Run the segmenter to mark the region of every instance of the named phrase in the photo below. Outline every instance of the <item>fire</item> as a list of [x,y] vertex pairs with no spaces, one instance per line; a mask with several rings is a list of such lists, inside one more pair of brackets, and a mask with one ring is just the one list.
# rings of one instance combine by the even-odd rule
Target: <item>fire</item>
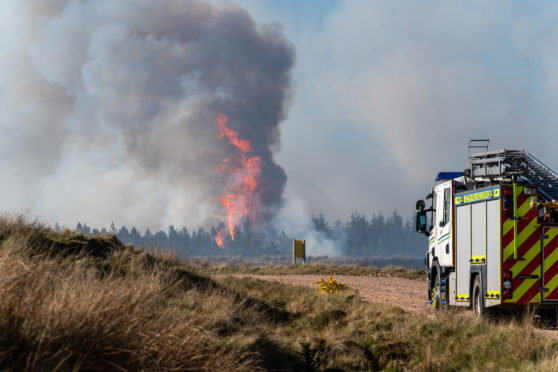
[[225,137],[236,149],[234,158],[225,158],[222,162],[216,169],[219,172],[230,172],[225,194],[218,197],[218,200],[225,209],[227,213],[226,220],[226,227],[220,229],[215,237],[215,241],[220,247],[224,247],[224,241],[227,231],[233,241],[236,233],[236,228],[239,224],[242,218],[248,217],[252,223],[256,222],[258,217],[260,201],[259,184],[261,169],[261,157],[251,155],[253,151],[250,140],[240,139],[237,133],[225,125],[229,118],[221,113],[214,119],[218,126],[218,137],[221,138]]

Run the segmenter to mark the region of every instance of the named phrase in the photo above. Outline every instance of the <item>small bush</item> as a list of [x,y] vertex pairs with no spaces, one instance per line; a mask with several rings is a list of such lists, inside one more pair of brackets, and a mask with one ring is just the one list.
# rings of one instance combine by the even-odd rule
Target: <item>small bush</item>
[[336,294],[340,292],[338,291],[342,291],[348,289],[348,288],[349,287],[344,284],[333,279],[331,275],[330,275],[328,280],[326,281],[322,278],[318,281],[314,282],[315,285],[316,283],[319,287],[320,295],[327,294]]

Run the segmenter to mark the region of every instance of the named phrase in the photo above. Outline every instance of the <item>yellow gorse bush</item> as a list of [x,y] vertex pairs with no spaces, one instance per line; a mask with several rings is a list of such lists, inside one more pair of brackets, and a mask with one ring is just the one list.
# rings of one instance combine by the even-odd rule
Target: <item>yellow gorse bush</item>
[[333,279],[331,275],[330,275],[329,280],[325,281],[322,277],[319,282],[318,280],[314,283],[319,285],[320,295],[322,295],[328,293],[332,294],[336,294],[340,291],[347,289],[349,287],[344,284]]

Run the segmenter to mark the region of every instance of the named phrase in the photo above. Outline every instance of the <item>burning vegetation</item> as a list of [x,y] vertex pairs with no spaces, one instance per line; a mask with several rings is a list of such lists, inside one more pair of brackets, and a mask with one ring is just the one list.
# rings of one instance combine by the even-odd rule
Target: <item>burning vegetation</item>
[[224,248],[224,242],[227,232],[232,240],[234,240],[237,227],[243,218],[249,218],[252,223],[255,223],[258,219],[260,203],[260,182],[262,158],[254,155],[250,140],[240,139],[238,134],[227,126],[228,117],[223,114],[219,114],[215,120],[218,126],[218,138],[226,137],[228,141],[235,149],[234,158],[224,158],[221,164],[215,169],[219,172],[227,172],[226,179],[227,184],[225,194],[218,197],[218,200],[225,209],[226,213],[225,221],[226,226],[219,229],[214,239],[219,247]]

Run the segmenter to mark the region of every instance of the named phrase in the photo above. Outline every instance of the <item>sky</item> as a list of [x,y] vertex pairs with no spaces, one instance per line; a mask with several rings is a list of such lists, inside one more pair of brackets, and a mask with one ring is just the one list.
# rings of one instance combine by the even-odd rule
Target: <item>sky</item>
[[[489,138],[491,149],[526,149],[554,169],[558,169],[554,137],[558,131],[558,6],[553,2],[487,1],[273,0],[196,0],[192,19],[207,17],[215,28],[208,41],[193,30],[182,31],[196,40],[196,48],[182,50],[185,44],[166,45],[164,37],[189,23],[171,16],[190,11],[187,5],[179,12],[166,0],[159,11],[144,12],[155,2],[143,0],[127,10],[101,0],[90,10],[79,0],[48,0],[36,6],[29,0],[6,0],[0,16],[0,118],[0,152],[5,160],[0,166],[4,181],[0,204],[6,213],[26,213],[45,222],[73,226],[79,221],[101,227],[114,223],[156,228],[210,224],[219,219],[212,182],[219,181],[210,173],[212,161],[224,155],[216,138],[208,138],[207,126],[193,125],[171,133],[180,118],[205,118],[216,101],[209,97],[210,82],[202,82],[195,73],[219,53],[220,24],[208,9],[218,9],[249,30],[240,31],[230,55],[252,55],[250,47],[276,46],[284,54],[268,59],[270,53],[254,53],[253,71],[290,71],[291,89],[279,92],[274,106],[265,107],[252,117],[269,119],[265,153],[282,181],[276,192],[284,191],[283,210],[277,201],[269,207],[286,219],[322,213],[330,220],[346,220],[352,212],[390,215],[395,209],[404,216],[412,216],[415,202],[429,192],[438,171],[460,171],[467,167],[467,143],[471,138]],[[183,67],[165,63],[167,54],[170,61],[181,56],[191,68],[174,91],[165,86],[153,92],[125,97],[130,106],[112,104],[122,96],[118,78],[162,75],[171,79]],[[230,112],[249,118],[258,107],[255,93]],[[211,93],[228,104],[245,98],[241,90],[230,92],[214,89]],[[137,115],[119,115],[140,102],[149,102],[136,124]],[[144,25],[148,36],[138,42],[128,25]],[[140,57],[147,51],[163,55],[145,68]],[[92,116],[92,105],[103,106],[103,116]],[[287,89],[283,78],[264,82]],[[253,136],[248,126],[238,126],[242,135]],[[230,72],[247,65],[248,58],[231,67]],[[182,146],[189,151],[169,151],[165,146]],[[90,85],[93,76],[107,79]],[[247,10],[248,17],[235,11],[238,7]],[[161,96],[164,109],[153,103]],[[115,59],[127,53],[135,59]],[[105,61],[111,70],[99,72]],[[91,33],[99,38],[84,42]],[[107,120],[117,120],[121,125],[111,125]],[[119,87],[105,92],[106,85]]]

